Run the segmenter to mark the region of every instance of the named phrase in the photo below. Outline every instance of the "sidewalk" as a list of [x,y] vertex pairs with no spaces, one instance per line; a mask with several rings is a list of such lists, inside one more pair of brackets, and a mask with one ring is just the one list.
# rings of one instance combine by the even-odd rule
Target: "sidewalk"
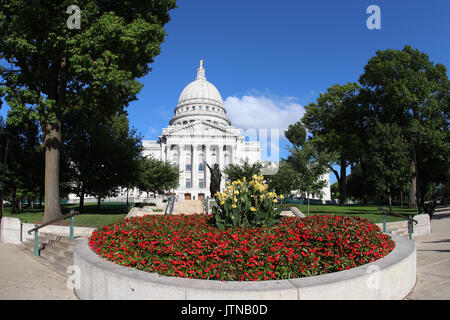
[[405,298],[412,300],[450,300],[450,206],[438,207],[435,212],[431,221],[431,226],[432,234],[418,237],[415,240],[417,248],[417,280],[414,290]]
[[0,300],[73,300],[77,299],[72,290],[67,289],[66,284],[66,278],[45,266],[28,255],[23,250],[20,245],[8,244],[0,242]]

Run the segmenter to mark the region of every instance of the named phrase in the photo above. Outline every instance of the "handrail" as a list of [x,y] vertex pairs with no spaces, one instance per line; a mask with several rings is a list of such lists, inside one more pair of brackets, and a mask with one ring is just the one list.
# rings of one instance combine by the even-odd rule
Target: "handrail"
[[413,226],[413,222],[418,225],[418,221],[412,218],[412,215],[407,215],[394,212],[391,210],[387,210],[383,207],[384,208],[377,208],[382,211],[383,217],[383,232],[387,233],[386,222],[386,214],[403,218],[408,220],[408,227],[409,239],[412,240]]
[[[73,211],[73,209],[72,208],[70,213],[59,217],[43,224],[39,225],[35,225],[35,227],[27,232],[30,236],[33,231],[34,233],[34,253],[35,257],[40,255],[40,250],[38,244],[38,230],[55,222],[68,218],[70,218],[70,232],[69,239],[74,239],[74,234],[73,230],[74,220],[73,216],[80,213],[77,211]],[[41,248],[42,250],[42,245]]]
[[29,230],[28,233],[30,236],[31,234],[31,233],[38,230],[42,228],[58,221],[63,220],[65,219],[73,216],[79,214],[79,212],[77,211],[75,211],[57,218],[45,223],[38,226],[34,228]]
[[[387,210],[382,208],[378,208],[378,210],[385,212],[390,215],[399,217],[410,220],[410,215],[403,214],[394,212],[390,210]],[[414,219],[411,220],[416,224],[418,224],[418,221]]]

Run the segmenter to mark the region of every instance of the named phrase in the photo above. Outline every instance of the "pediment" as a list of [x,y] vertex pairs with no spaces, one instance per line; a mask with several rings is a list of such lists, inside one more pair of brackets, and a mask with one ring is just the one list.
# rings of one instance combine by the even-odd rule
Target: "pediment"
[[236,132],[232,128],[228,128],[223,126],[205,121],[195,121],[181,126],[178,125],[169,127],[163,130],[163,135],[170,136],[236,136]]

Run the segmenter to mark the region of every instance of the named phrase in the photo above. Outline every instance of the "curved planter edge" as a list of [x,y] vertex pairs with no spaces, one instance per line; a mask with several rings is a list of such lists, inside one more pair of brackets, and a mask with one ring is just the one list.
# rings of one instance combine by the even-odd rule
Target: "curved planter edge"
[[75,287],[75,292],[79,299],[86,300],[94,299],[103,300],[128,299],[167,300],[273,300],[350,299],[372,300],[385,299],[403,299],[414,287],[416,280],[416,247],[414,242],[403,237],[391,235],[396,244],[393,251],[383,258],[371,263],[348,270],[310,277],[285,280],[273,280],[254,282],[203,280],[164,276],[154,273],[150,273],[118,265],[97,255],[89,248],[87,239],[79,241],[74,248],[74,263],[78,268],[79,280]]

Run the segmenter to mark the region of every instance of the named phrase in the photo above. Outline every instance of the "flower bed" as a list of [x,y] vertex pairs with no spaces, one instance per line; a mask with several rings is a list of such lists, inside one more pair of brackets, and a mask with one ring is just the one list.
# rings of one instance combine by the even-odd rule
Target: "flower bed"
[[283,218],[272,228],[255,228],[243,227],[220,230],[212,227],[212,215],[148,215],[148,216],[125,219],[93,232],[89,240],[89,247],[97,254],[120,265],[169,276],[202,279],[234,281],[251,281],[298,278],[328,273],[348,269],[374,261],[386,255],[394,249],[394,242],[375,225],[363,218],[328,215],[303,218]]

